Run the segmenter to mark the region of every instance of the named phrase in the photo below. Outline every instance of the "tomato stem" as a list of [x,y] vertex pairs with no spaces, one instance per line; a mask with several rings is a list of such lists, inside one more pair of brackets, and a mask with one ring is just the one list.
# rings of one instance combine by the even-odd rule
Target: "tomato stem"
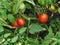
[[28,20],[28,17],[23,14],[19,13],[21,17],[22,16],[24,19]]
[[39,20],[37,18],[33,17],[29,19],[33,20]]
[[20,15],[21,16],[25,19],[29,21],[30,20],[37,20],[37,18],[33,17],[28,17],[25,15],[21,13],[19,13]]

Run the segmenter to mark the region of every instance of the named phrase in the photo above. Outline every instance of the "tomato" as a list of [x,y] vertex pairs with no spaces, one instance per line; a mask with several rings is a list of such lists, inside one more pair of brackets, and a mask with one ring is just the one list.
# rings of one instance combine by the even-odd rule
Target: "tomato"
[[19,18],[18,20],[17,18],[17,24],[21,27],[23,27],[25,24],[25,22],[23,18]]
[[15,27],[19,28],[24,26],[25,24],[25,22],[23,18],[19,18],[11,25],[14,27]]
[[18,45],[21,45],[21,42],[19,42]]
[[55,6],[54,5],[50,5],[52,6],[48,9],[51,11],[54,11],[55,10]]
[[48,14],[39,14],[38,17],[39,22],[44,23],[48,22]]
[[16,21],[11,25],[14,27],[19,27],[19,24],[18,26],[17,21]]
[[58,13],[60,13],[60,8],[58,8]]
[[23,3],[21,3],[19,8],[22,10],[26,9],[25,8],[25,4]]

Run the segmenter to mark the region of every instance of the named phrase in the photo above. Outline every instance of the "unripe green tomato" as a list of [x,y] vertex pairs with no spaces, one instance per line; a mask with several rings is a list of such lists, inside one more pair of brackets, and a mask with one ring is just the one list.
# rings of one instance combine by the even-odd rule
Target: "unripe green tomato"
[[53,5],[51,5],[49,9],[50,11],[54,11],[55,10],[55,6]]
[[19,8],[21,9],[19,10],[24,10],[25,8],[25,4],[23,3],[21,3]]
[[60,8],[58,8],[58,13],[60,13]]
[[22,45],[19,41],[18,45]]

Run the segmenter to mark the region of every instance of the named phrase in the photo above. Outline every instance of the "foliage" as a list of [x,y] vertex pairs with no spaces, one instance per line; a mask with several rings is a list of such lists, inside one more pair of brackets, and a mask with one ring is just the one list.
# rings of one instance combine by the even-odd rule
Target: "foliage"
[[[60,7],[59,4],[60,6],[60,1],[58,0],[0,0],[0,45],[60,45]],[[16,18],[17,20],[19,18],[23,18],[25,21],[25,25],[22,27],[16,28],[18,27],[13,27],[11,24],[15,22]],[[49,19],[47,23],[43,23],[45,24],[39,22],[38,17],[39,14],[44,14],[42,13],[47,13],[49,17]],[[52,10],[50,7],[51,7],[52,4],[54,6],[54,10],[52,6]]]

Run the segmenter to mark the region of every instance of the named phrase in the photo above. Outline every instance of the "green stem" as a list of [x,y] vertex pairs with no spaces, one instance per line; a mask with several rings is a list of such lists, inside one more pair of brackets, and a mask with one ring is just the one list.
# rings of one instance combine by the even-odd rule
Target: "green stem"
[[16,27],[14,34],[14,36],[17,32],[18,27],[17,29]]
[[40,24],[43,26],[44,25],[47,29],[48,31],[48,26],[45,24]]
[[33,20],[39,20],[37,18],[33,17],[29,19]]
[[39,33],[37,33],[37,40],[39,37]]
[[37,20],[37,18],[33,17],[27,17],[26,15],[19,13],[20,15],[21,16],[25,19],[29,21],[30,20]]
[[30,22],[30,18],[28,18],[28,27],[29,29]]
[[28,18],[28,22],[27,29],[27,35],[28,37],[28,33],[30,22],[30,18]]
[[48,26],[46,24],[45,26],[47,29],[48,31]]
[[26,15],[19,13],[21,17],[22,16],[24,19],[28,20],[28,17]]

